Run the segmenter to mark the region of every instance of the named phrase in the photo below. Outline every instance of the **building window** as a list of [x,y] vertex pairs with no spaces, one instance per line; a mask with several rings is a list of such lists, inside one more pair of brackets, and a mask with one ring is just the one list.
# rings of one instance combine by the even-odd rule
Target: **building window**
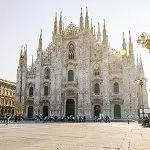
[[94,70],[94,74],[95,76],[99,76],[100,75],[99,70]]
[[44,96],[48,96],[48,86],[44,86]]
[[118,82],[115,82],[114,85],[114,93],[117,94],[119,93],[119,86]]
[[71,42],[69,45],[69,59],[74,59],[74,49],[75,49],[73,44]]
[[50,69],[49,68],[45,68],[45,79],[49,79],[50,77]]
[[32,97],[33,95],[33,89],[32,85],[29,89],[29,97]]
[[95,95],[99,95],[100,93],[100,88],[98,83],[96,83],[94,87],[94,91]]
[[74,81],[74,74],[73,70],[69,70],[68,73],[68,81]]

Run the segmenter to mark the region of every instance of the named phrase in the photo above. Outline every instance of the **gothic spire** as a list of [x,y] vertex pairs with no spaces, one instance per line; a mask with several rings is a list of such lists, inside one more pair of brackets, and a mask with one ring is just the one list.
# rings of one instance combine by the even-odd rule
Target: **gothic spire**
[[89,31],[89,20],[88,11],[88,7],[86,7],[86,11],[85,22],[85,30],[88,31]]
[[61,35],[62,31],[62,12],[60,12],[60,16],[59,25],[59,32]]
[[98,26],[97,39],[100,43],[101,41],[101,36],[100,27],[100,23],[98,21]]
[[19,61],[19,66],[22,67],[23,65],[24,59],[23,61],[24,57],[23,52],[22,50],[23,46],[21,46],[21,49]]
[[33,54],[32,57],[32,68],[33,66],[33,62],[34,64],[33,58]]
[[133,44],[131,38],[131,34],[129,30],[129,56],[131,54],[132,56],[133,52]]
[[38,50],[42,50],[42,29],[41,29],[39,41],[38,48]]
[[135,60],[134,58],[133,45],[131,38],[131,34],[129,30],[129,44],[128,42],[129,54],[130,61],[133,65]]
[[63,32],[65,30],[65,26],[63,22]]
[[27,65],[27,43],[24,48],[24,60],[26,67]]
[[57,11],[55,15],[54,28],[54,35],[58,34],[57,33]]
[[123,34],[123,38],[122,49],[126,50],[126,41],[125,43],[124,31]]
[[96,38],[96,34],[95,27],[94,25],[94,38]]
[[92,18],[91,19],[91,33],[93,36],[93,29]]
[[104,19],[103,32],[103,44],[108,45],[108,38],[106,30],[105,19]]
[[80,19],[80,30],[83,30],[83,18],[82,9],[81,7]]

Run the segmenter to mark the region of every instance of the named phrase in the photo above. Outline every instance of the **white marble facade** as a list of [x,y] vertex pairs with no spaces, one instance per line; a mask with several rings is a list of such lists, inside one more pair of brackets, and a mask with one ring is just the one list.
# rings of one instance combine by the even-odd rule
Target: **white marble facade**
[[[70,116],[68,115],[81,116],[85,115],[88,118],[93,118],[101,113],[108,116],[112,119],[119,119],[126,118],[127,115],[131,115],[135,118],[137,118],[139,105],[140,95],[139,85],[134,81],[144,76],[144,74],[141,57],[135,66],[133,45],[130,33],[129,34],[128,50],[127,48],[124,33],[122,44],[125,54],[121,55],[119,51],[112,49],[108,43],[108,36],[106,31],[105,20],[103,24],[103,30],[101,33],[99,22],[97,33],[95,30],[95,25],[93,28],[92,21],[89,26],[89,22],[88,11],[86,7],[86,15],[84,19],[81,8],[79,27],[71,22],[65,29],[63,24],[62,15],[60,15],[59,23],[57,20],[57,16],[55,17],[52,41],[45,50],[42,46],[42,33],[41,31],[37,53],[36,61],[32,61],[31,67],[27,67],[27,47],[25,47],[24,52],[21,51],[19,64],[17,72],[17,86],[16,99],[19,100],[21,93],[24,110],[24,117],[32,118],[35,114],[41,114],[44,116],[50,116],[54,115],[59,116]],[[145,107],[148,107],[148,102],[145,83],[143,86],[144,100]],[[21,76],[22,76],[22,93],[20,92]],[[22,75],[21,74],[22,69]]]

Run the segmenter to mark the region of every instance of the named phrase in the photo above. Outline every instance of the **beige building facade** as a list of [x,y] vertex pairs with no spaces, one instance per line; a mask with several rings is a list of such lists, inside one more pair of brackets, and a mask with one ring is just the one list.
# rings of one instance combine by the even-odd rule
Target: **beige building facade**
[[0,79],[0,115],[1,117],[6,115],[7,114],[11,115],[9,116],[14,116],[15,106],[15,97],[16,87],[16,83],[2,79]]
[[[63,19],[61,14],[58,22],[57,15],[55,16],[54,27],[52,38],[52,42],[44,49],[42,45],[42,31],[40,35],[37,51],[37,56],[35,61],[32,60],[31,66],[27,67],[27,47],[24,48],[24,51],[21,50],[20,59],[17,74],[17,79],[16,98],[19,102],[21,96],[21,100],[23,103],[24,113],[24,117],[32,118],[37,114],[41,114],[44,116],[71,116],[69,115],[78,116],[85,116],[90,119],[100,114],[107,115],[112,119],[122,119],[127,117],[127,115],[131,115],[135,118],[138,118],[139,100],[137,96],[141,94],[138,89],[139,85],[134,81],[140,78],[144,78],[144,74],[141,57],[135,65],[134,51],[130,31],[129,34],[128,46],[123,33],[122,50],[122,56],[119,51],[112,48],[109,43],[106,26],[104,19],[102,31],[101,31],[99,22],[97,32],[89,18],[88,11],[86,7],[86,13],[84,18],[82,10],[79,19],[79,25],[76,25],[71,22],[68,26],[64,27]],[[146,86],[143,86],[143,92],[145,96],[144,100],[146,105],[148,106],[148,102],[146,92]]]

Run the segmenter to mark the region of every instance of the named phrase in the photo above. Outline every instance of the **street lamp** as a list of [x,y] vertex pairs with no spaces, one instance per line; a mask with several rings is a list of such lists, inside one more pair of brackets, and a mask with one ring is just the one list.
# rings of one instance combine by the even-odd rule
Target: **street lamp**
[[[141,107],[142,106],[142,115],[144,119],[144,110],[143,97],[143,83],[144,85],[143,79],[139,79],[134,82],[138,82],[140,86],[140,89],[141,93],[140,91],[141,95],[141,101],[139,107],[140,105],[140,108],[137,108],[140,109]],[[142,105],[141,104],[142,102]],[[138,110],[138,111],[139,111],[140,110]],[[139,114],[139,116],[140,116],[140,115]]]
[[144,32],[138,37],[137,42],[139,45],[142,45],[142,47],[147,48],[149,51],[150,54],[150,35],[148,35]]

